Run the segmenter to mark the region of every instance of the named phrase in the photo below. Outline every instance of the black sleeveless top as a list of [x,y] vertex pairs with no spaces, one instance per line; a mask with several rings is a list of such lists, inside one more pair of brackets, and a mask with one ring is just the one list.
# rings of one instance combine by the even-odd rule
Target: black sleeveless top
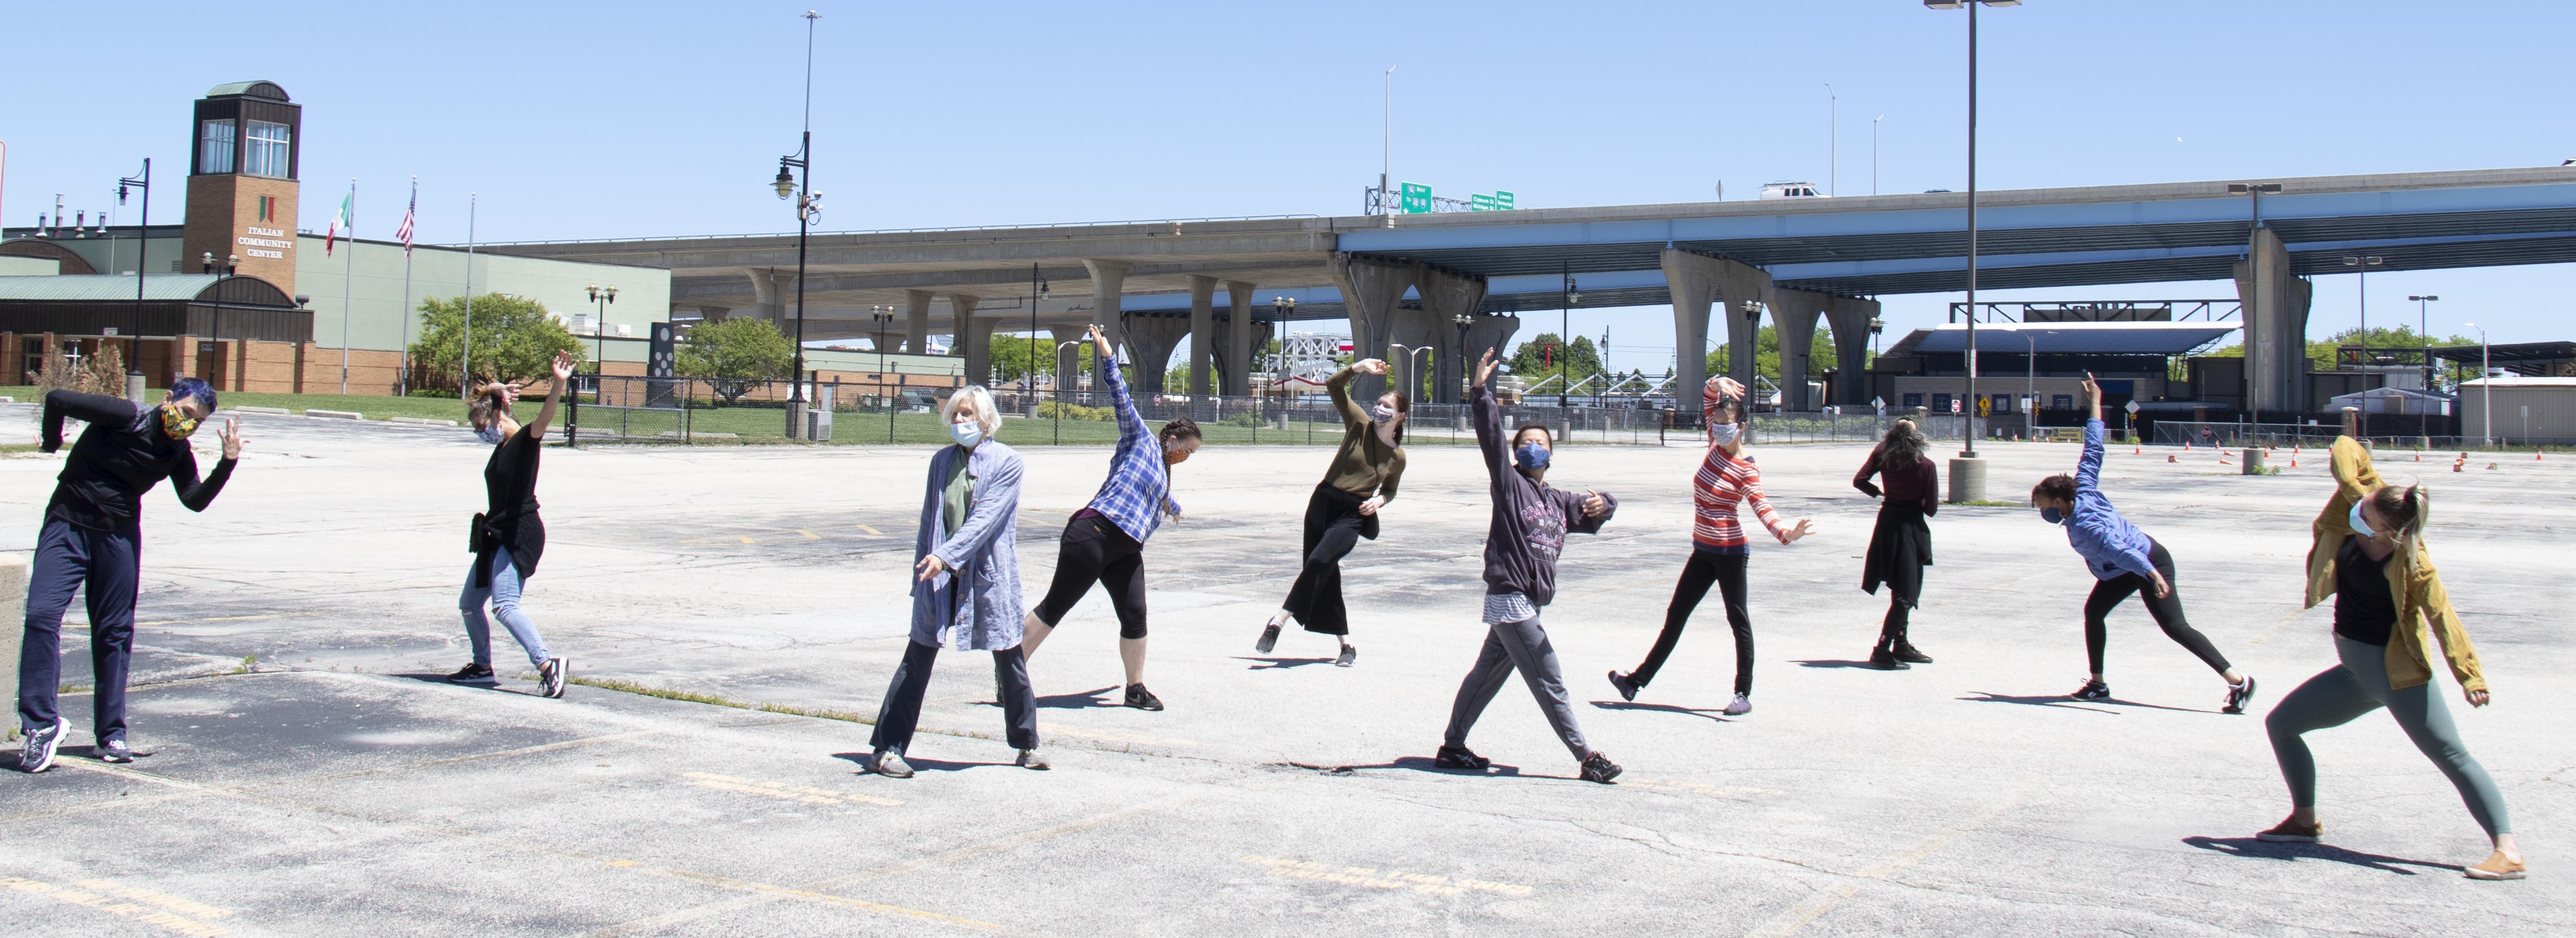
[[2372,645],[2385,646],[2390,642],[2399,614],[2384,569],[2385,561],[2372,559],[2364,549],[2359,538],[2349,538],[2336,557],[2337,586],[2333,630],[2341,636]]

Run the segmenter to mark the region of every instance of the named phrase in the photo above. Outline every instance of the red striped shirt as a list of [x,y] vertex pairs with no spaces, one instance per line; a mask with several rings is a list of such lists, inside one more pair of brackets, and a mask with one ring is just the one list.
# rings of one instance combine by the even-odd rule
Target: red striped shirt
[[[1749,553],[1749,540],[1738,518],[1738,505],[1749,501],[1761,523],[1782,543],[1787,543],[1787,531],[1760,487],[1760,473],[1749,457],[1738,458],[1712,441],[1707,455],[1694,477],[1695,522],[1693,534],[1696,547],[1721,553]],[[1720,400],[1714,386],[1704,389],[1704,416],[1714,417]]]

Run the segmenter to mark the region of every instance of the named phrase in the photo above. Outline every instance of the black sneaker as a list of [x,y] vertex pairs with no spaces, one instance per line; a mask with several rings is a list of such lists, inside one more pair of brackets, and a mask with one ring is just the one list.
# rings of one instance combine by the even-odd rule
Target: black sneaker
[[1873,649],[1868,662],[1869,666],[1881,670],[1910,670],[1911,664],[1896,657],[1889,648],[1882,646]]
[[489,682],[495,679],[495,672],[484,664],[469,662],[468,664],[447,676],[448,681],[454,683]]
[[1124,706],[1149,711],[1160,711],[1165,709],[1164,704],[1142,684],[1138,683],[1126,686]]
[[1628,675],[1613,670],[1608,672],[1608,680],[1625,701],[1634,701],[1639,685]]
[[2241,684],[2230,685],[2222,713],[2234,715],[2244,713],[2248,704],[2256,693],[2256,680],[2250,675],[2246,675]]
[[101,761],[118,764],[132,763],[137,755],[125,740],[118,738],[110,741],[98,747],[97,754]]
[[542,696],[559,699],[564,695],[566,683],[568,679],[568,659],[560,657],[550,658],[539,667]]
[[1269,654],[1273,652],[1281,632],[1281,624],[1277,622],[1269,622],[1265,627],[1256,643],[1256,652],[1262,654]]
[[2112,699],[2107,683],[2103,680],[2090,678],[2075,692],[2069,695],[2069,700],[2084,701],[2106,701]]
[[20,768],[26,773],[36,773],[45,771],[52,765],[56,751],[68,732],[68,722],[59,718],[53,726],[27,731],[24,737],[20,754]]
[[1435,757],[1435,766],[1443,769],[1477,771],[1487,770],[1491,764],[1491,760],[1480,756],[1463,747],[1455,747],[1444,744],[1438,747]]
[[1934,659],[1908,643],[1900,642],[1894,648],[1892,655],[1897,661],[1913,664],[1926,664],[1933,663]]
[[1580,776],[1582,780],[1605,784],[1609,784],[1624,771],[1622,767],[1608,760],[1603,753],[1596,751],[1585,758],[1582,764]]
[[1355,661],[1355,647],[1344,643],[1334,664],[1339,667],[1351,667]]

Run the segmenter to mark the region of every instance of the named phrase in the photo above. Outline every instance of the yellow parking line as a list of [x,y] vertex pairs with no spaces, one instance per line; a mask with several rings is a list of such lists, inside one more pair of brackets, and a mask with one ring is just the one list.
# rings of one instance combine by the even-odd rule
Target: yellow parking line
[[872,536],[884,536],[883,532],[876,528],[865,524],[859,524],[854,526]]

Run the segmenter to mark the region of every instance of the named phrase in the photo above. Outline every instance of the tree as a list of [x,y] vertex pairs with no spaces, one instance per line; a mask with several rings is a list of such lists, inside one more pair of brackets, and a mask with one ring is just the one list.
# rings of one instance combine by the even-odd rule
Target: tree
[[[990,362],[998,376],[995,380],[997,384],[1009,384],[1022,380],[1028,371],[1033,355],[1040,375],[1051,374],[1057,367],[1057,345],[1051,335],[1034,336],[993,335],[989,352]],[[1072,357],[1073,375],[1085,372],[1085,363],[1094,353],[1090,345],[1086,343],[1064,350]]]
[[[585,360],[587,348],[539,302],[496,292],[473,297],[470,364],[478,380],[519,381],[550,377],[551,362],[557,353],[568,353]],[[422,324],[419,340],[409,349],[413,360],[426,373],[420,385],[440,389],[456,389],[446,381],[460,375],[466,299],[460,298],[426,299],[420,305]]]
[[[2386,354],[2402,364],[2421,364],[2421,351],[2428,343],[2409,326],[2371,327],[2366,334],[2373,358]],[[2307,343],[2307,356],[2311,370],[2328,371],[2338,368],[2338,351],[2342,345],[2358,343],[2363,333],[2359,328],[2338,331],[2321,340],[2312,340]],[[2241,342],[2205,353],[2202,357],[2244,357],[2245,349]],[[2473,338],[2458,335],[2429,342],[2432,347],[2477,345]],[[2178,373],[2181,367],[2177,364],[2174,370]]]
[[[1587,336],[1576,336],[1569,346],[1557,333],[1541,333],[1516,347],[1509,357],[1510,372],[1526,381],[1525,386],[1533,386],[1551,376],[1565,374],[1568,387],[1604,371],[1598,348]],[[1560,386],[1552,384],[1546,393],[1552,392]]]
[[792,377],[794,349],[791,342],[766,320],[746,317],[699,323],[691,328],[686,340],[675,351],[675,367],[681,375],[704,381],[730,404],[749,392],[756,382]]

